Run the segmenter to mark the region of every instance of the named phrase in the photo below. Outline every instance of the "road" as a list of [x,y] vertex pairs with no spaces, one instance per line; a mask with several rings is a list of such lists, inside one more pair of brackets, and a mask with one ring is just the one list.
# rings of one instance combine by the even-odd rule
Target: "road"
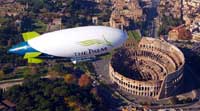
[[[23,82],[24,78],[20,78],[18,79],[13,79],[0,81],[0,88],[4,90],[2,91],[5,91],[9,89],[11,87],[17,85],[21,85]],[[40,78],[50,78],[50,76],[46,75],[48,76],[43,76]],[[59,77],[58,76],[58,78],[59,78]]]
[[0,88],[4,90],[2,91],[5,91],[9,88],[15,85],[21,85],[22,84],[24,79],[22,78],[20,79],[16,79],[8,80],[0,81]]
[[113,86],[113,84],[110,79],[109,74],[109,62],[110,60],[108,59],[104,59],[106,60],[102,60],[94,62],[93,65],[95,67],[96,75],[97,80],[101,83],[100,84],[102,83],[106,85],[113,94],[122,100],[127,104],[125,105],[131,105],[139,107],[143,107],[141,105],[129,100],[129,99],[119,93],[115,86]]

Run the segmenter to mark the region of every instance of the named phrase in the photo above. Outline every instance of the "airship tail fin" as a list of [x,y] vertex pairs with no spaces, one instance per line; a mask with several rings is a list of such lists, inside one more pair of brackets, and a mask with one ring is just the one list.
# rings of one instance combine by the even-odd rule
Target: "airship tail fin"
[[22,33],[22,34],[24,41],[27,41],[34,38],[39,36],[40,34],[36,32],[25,32],[27,33]]
[[30,53],[26,53],[24,56],[24,59],[32,58],[37,57],[41,54],[43,53],[39,52],[28,52]]
[[24,59],[28,59],[28,63],[37,63],[35,64],[39,63],[42,63],[44,61],[41,59],[35,57],[37,57],[43,53],[37,52],[28,52],[30,53],[26,53],[24,56]]
[[43,60],[38,58],[28,58],[28,63],[33,63],[38,64],[43,62]]

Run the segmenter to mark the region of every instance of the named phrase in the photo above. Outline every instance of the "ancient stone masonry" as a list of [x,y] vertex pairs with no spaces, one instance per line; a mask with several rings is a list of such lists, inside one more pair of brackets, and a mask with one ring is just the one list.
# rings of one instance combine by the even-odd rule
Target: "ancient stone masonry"
[[130,25],[130,21],[141,21],[143,18],[143,11],[141,7],[139,6],[139,2],[136,0],[112,0],[113,6],[113,11],[110,18],[110,26],[117,28],[119,28],[123,29],[125,27],[129,27]]
[[160,99],[172,96],[178,93],[180,87],[182,82],[184,65],[185,62],[183,53],[176,47],[164,41],[158,39],[143,37],[139,43],[137,47],[133,46],[129,41],[118,52],[114,54],[109,66],[109,74],[112,81],[115,84],[121,89],[133,95],[142,96],[146,96],[151,97],[156,99]]

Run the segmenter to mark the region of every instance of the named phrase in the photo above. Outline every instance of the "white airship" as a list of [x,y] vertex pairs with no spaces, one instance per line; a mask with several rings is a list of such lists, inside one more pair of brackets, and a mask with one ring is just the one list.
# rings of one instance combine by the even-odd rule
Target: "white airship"
[[40,63],[45,59],[57,59],[64,58],[68,60],[70,60],[74,63],[78,62],[83,61],[93,60],[98,57],[104,55],[108,53],[114,49],[119,47],[125,42],[127,38],[127,34],[123,31],[119,29],[103,26],[86,26],[84,27],[80,27],[61,30],[47,33],[40,35],[36,32],[30,32],[24,33],[22,34],[25,41],[18,44],[18,45],[14,46],[7,52],[12,53],[13,53],[24,56],[24,59],[28,59],[28,63]]

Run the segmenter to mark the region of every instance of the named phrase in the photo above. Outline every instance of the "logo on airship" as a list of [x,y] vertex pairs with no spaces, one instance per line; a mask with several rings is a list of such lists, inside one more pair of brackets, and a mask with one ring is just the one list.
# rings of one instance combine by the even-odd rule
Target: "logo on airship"
[[85,46],[99,45],[105,45],[113,47],[112,42],[111,42],[105,39],[107,38],[103,37],[103,40],[99,39],[92,39],[81,41],[79,43],[80,45]]

